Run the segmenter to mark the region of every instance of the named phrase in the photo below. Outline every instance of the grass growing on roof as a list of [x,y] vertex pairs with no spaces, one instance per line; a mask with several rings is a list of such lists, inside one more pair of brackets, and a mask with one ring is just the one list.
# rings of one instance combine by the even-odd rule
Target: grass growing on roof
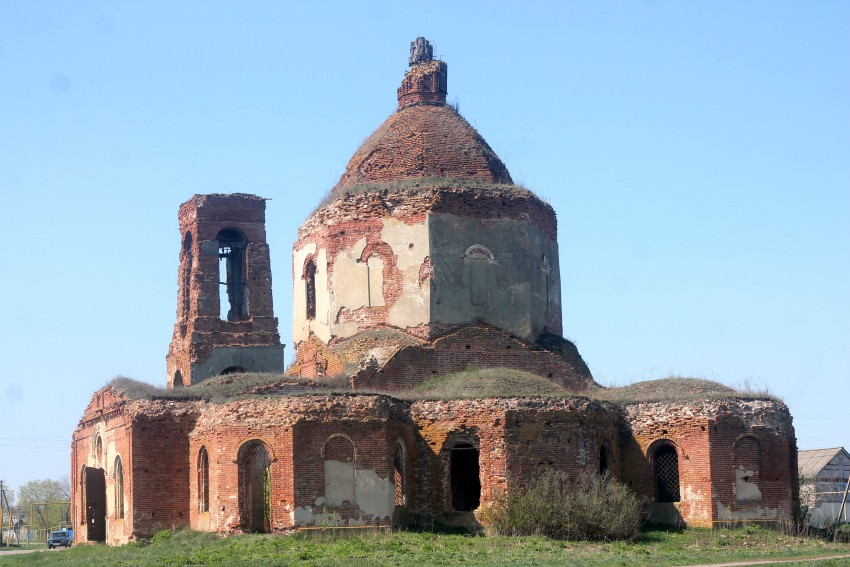
[[592,398],[618,403],[630,403],[702,400],[736,398],[746,400],[763,400],[782,401],[766,391],[749,388],[736,389],[714,381],[697,378],[689,378],[676,376],[640,382],[624,386],[595,389],[587,393]]
[[409,399],[448,399],[502,397],[564,397],[574,395],[563,388],[547,379],[525,371],[507,368],[471,368],[464,371],[440,376],[428,380],[417,387],[402,394],[401,397]]
[[297,395],[338,393],[343,392],[352,393],[349,389],[343,387],[341,382],[332,380],[310,380],[278,374],[251,373],[217,376],[187,387],[168,389],[159,387],[122,376],[113,379],[108,385],[114,387],[132,399],[188,401],[204,401],[220,403],[244,397],[267,395]]

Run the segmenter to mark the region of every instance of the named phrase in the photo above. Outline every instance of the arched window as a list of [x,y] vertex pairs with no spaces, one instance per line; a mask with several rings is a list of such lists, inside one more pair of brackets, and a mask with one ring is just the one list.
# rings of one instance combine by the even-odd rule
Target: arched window
[[356,490],[355,477],[356,449],[352,441],[347,436],[340,434],[335,434],[328,439],[322,449],[322,455],[324,460],[325,490],[325,501],[328,506],[335,507],[347,505],[356,505]]
[[316,266],[312,259],[307,261],[304,274],[305,283],[306,309],[306,316],[308,320],[314,319],[316,315],[316,283],[315,279],[316,270]]
[[675,447],[668,444],[663,444],[655,451],[654,460],[654,471],[656,490],[656,502],[680,502],[680,493],[678,459],[678,455]]
[[734,447],[735,491],[737,502],[756,502],[761,500],[761,449],[758,440],[751,436],[744,436],[737,440]]
[[246,256],[247,240],[239,231],[232,229],[226,229],[219,232],[216,238],[218,243],[220,298],[221,319],[229,321],[241,321],[248,319],[248,304],[246,274]]
[[205,447],[201,447],[198,457],[197,469],[198,497],[198,509],[201,514],[209,511],[209,461],[207,451]]
[[[193,238],[191,232],[187,232],[184,237],[183,246],[183,267],[181,291],[182,293],[182,319],[188,319],[190,308],[190,299],[191,295],[190,291],[193,260],[192,248]],[[181,327],[181,331],[185,334],[185,327]]]
[[123,468],[120,456],[116,456],[114,466],[113,477],[114,475],[114,495],[115,499],[114,506],[115,515],[117,519],[124,519],[124,489]]
[[173,387],[178,388],[178,387],[182,387],[186,384],[184,384],[182,374],[180,370],[177,370],[175,373],[173,383]]
[[399,440],[396,444],[393,463],[394,467],[394,478],[395,500],[395,505],[401,507],[406,505],[406,451],[403,443]]
[[95,453],[96,463],[98,467],[102,467],[103,449],[102,437],[98,435],[95,442]]
[[480,244],[476,244],[469,247],[463,255],[463,262],[467,265],[469,281],[470,297],[472,305],[487,305],[489,293],[489,279],[490,265],[498,263],[497,262],[491,250],[485,246]]

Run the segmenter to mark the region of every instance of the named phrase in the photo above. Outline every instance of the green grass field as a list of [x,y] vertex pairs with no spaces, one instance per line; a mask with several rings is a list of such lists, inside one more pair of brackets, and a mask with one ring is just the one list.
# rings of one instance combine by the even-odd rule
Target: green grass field
[[[678,532],[646,531],[635,544],[618,542],[606,543],[560,542],[539,537],[517,538],[402,532],[387,534],[362,534],[344,537],[331,534],[308,537],[297,535],[246,535],[221,538],[213,534],[188,531],[159,534],[150,544],[134,543],[126,546],[80,545],[71,549],[12,556],[0,553],[2,565],[125,566],[247,565],[366,565],[370,567],[400,565],[420,567],[455,565],[525,565],[662,566],[739,561],[750,559],[779,559],[850,553],[850,544],[830,544],[820,539],[791,537],[771,531],[751,527],[737,530],[690,529]],[[815,565],[850,565],[848,558],[821,562]]]

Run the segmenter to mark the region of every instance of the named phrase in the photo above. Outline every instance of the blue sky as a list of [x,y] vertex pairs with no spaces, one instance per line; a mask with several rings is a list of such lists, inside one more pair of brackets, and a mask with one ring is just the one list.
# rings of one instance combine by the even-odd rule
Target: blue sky
[[505,162],[514,178],[550,202],[558,211],[565,335],[576,343],[598,381],[607,385],[679,374],[768,387],[791,407],[801,448],[850,446],[850,158],[850,2],[396,2],[73,2],[0,1],[0,191],[5,241],[0,277],[0,478],[16,487],[28,480],[68,474],[70,437],[93,391],[120,374],[164,386],[166,353],[175,316],[178,254],[177,207],[195,193],[246,192],[269,197],[267,219],[273,266],[276,315],[291,359],[291,247],[297,228],[337,180],[357,146],[396,108],[395,92],[406,70],[409,41],[425,35],[449,68],[449,96]]

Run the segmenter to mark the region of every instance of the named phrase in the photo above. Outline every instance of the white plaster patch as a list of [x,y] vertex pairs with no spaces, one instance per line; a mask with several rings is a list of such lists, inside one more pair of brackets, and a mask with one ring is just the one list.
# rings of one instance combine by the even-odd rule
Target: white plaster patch
[[357,501],[361,511],[376,518],[383,518],[391,515],[394,509],[395,499],[394,485],[389,478],[383,480],[374,470],[368,469],[356,470],[356,487]]
[[393,218],[384,218],[381,239],[388,244],[396,256],[396,267],[402,275],[402,293],[389,309],[387,322],[401,328],[417,326],[427,322],[430,317],[430,286],[419,286],[420,268],[426,257],[430,255],[429,237],[427,221],[411,225],[406,224]]
[[331,302],[328,284],[327,251],[324,248],[319,250],[316,259],[316,318],[312,321],[311,328],[314,334],[321,340],[326,343],[330,342],[331,334],[331,326],[330,322],[331,312]]
[[355,481],[355,466],[353,460],[348,462],[332,460],[324,460],[325,486],[325,502],[327,506],[334,507],[341,506],[347,501],[352,504],[358,504],[356,496]]
[[371,256],[367,261],[368,283],[368,305],[371,307],[385,306],[385,301],[383,293],[383,276],[384,262],[379,256]]
[[734,492],[738,501],[760,501],[762,497],[761,492],[756,483],[749,480],[755,473],[755,471],[746,469],[742,464],[735,471],[735,481]]

